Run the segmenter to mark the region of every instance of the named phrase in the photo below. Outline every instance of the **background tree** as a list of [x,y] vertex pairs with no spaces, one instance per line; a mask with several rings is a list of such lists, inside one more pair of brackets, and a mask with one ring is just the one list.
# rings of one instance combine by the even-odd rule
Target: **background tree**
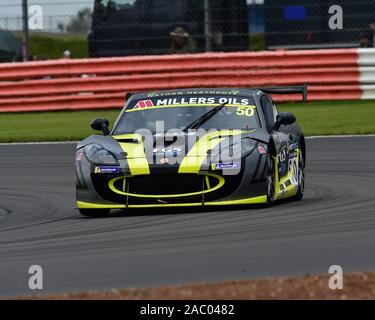
[[[67,32],[72,33],[85,33],[89,31],[91,26],[92,14],[92,12],[90,8],[83,8],[85,9],[81,9],[78,13],[77,16],[72,18],[65,28]],[[60,31],[61,30],[61,26],[59,26]]]

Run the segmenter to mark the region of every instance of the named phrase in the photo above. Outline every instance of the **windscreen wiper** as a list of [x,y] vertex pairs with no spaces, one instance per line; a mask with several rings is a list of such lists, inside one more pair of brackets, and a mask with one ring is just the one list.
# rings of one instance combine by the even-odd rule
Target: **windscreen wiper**
[[196,129],[209,120],[215,115],[224,107],[229,103],[227,102],[224,103],[217,106],[213,109],[204,114],[187,126],[183,129],[183,132],[187,132],[190,129]]

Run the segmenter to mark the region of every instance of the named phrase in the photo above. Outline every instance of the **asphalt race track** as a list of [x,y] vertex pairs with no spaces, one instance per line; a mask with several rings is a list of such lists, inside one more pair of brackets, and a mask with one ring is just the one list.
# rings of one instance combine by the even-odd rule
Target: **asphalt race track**
[[28,269],[30,265],[42,265],[44,274],[44,290],[38,294],[116,288],[157,286],[167,284],[286,275],[298,275],[316,273],[327,273],[329,266],[336,264],[341,265],[345,271],[375,270],[375,137],[355,137],[351,138],[324,138],[308,140],[307,190],[303,202],[283,203],[271,208],[249,208],[203,211],[135,211],[102,219],[82,218],[75,209],[75,183],[73,163],[74,155],[74,144],[14,145],[0,145],[0,297],[35,293],[28,288]]

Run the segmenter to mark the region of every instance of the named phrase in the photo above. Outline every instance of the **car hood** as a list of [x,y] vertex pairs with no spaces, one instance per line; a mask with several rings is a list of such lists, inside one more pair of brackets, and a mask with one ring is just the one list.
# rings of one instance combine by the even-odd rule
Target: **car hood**
[[161,157],[200,157],[205,156],[219,147],[219,145],[228,145],[238,142],[242,139],[247,138],[264,143],[268,143],[269,139],[269,135],[264,129],[259,129],[248,131],[237,129],[232,130],[217,130],[210,132],[201,133],[201,132],[183,134],[159,135],[154,135],[150,137],[143,138],[142,135],[134,133],[111,136],[94,135],[82,141],[77,146],[77,150],[89,144],[96,143],[101,145],[105,148],[110,151],[120,159],[125,158],[130,159],[143,158],[147,158],[156,156]]

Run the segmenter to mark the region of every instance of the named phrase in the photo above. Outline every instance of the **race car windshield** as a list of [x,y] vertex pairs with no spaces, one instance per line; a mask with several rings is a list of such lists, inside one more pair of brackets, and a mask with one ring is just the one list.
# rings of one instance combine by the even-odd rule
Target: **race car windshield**
[[225,104],[215,115],[202,123],[199,127],[199,129],[209,130],[214,129],[220,130],[229,129],[236,129],[251,130],[259,127],[257,111],[255,106],[250,99],[243,99],[242,104],[237,101],[233,103],[220,100],[220,104],[212,100],[211,103],[193,104],[176,104],[174,100],[172,104],[156,105],[157,101],[148,100],[139,102],[127,108],[114,130],[115,135],[134,132],[140,129],[146,129],[156,134],[158,122],[158,131],[162,123],[164,133],[175,129],[183,131],[191,125],[195,121],[216,108],[221,104]]

